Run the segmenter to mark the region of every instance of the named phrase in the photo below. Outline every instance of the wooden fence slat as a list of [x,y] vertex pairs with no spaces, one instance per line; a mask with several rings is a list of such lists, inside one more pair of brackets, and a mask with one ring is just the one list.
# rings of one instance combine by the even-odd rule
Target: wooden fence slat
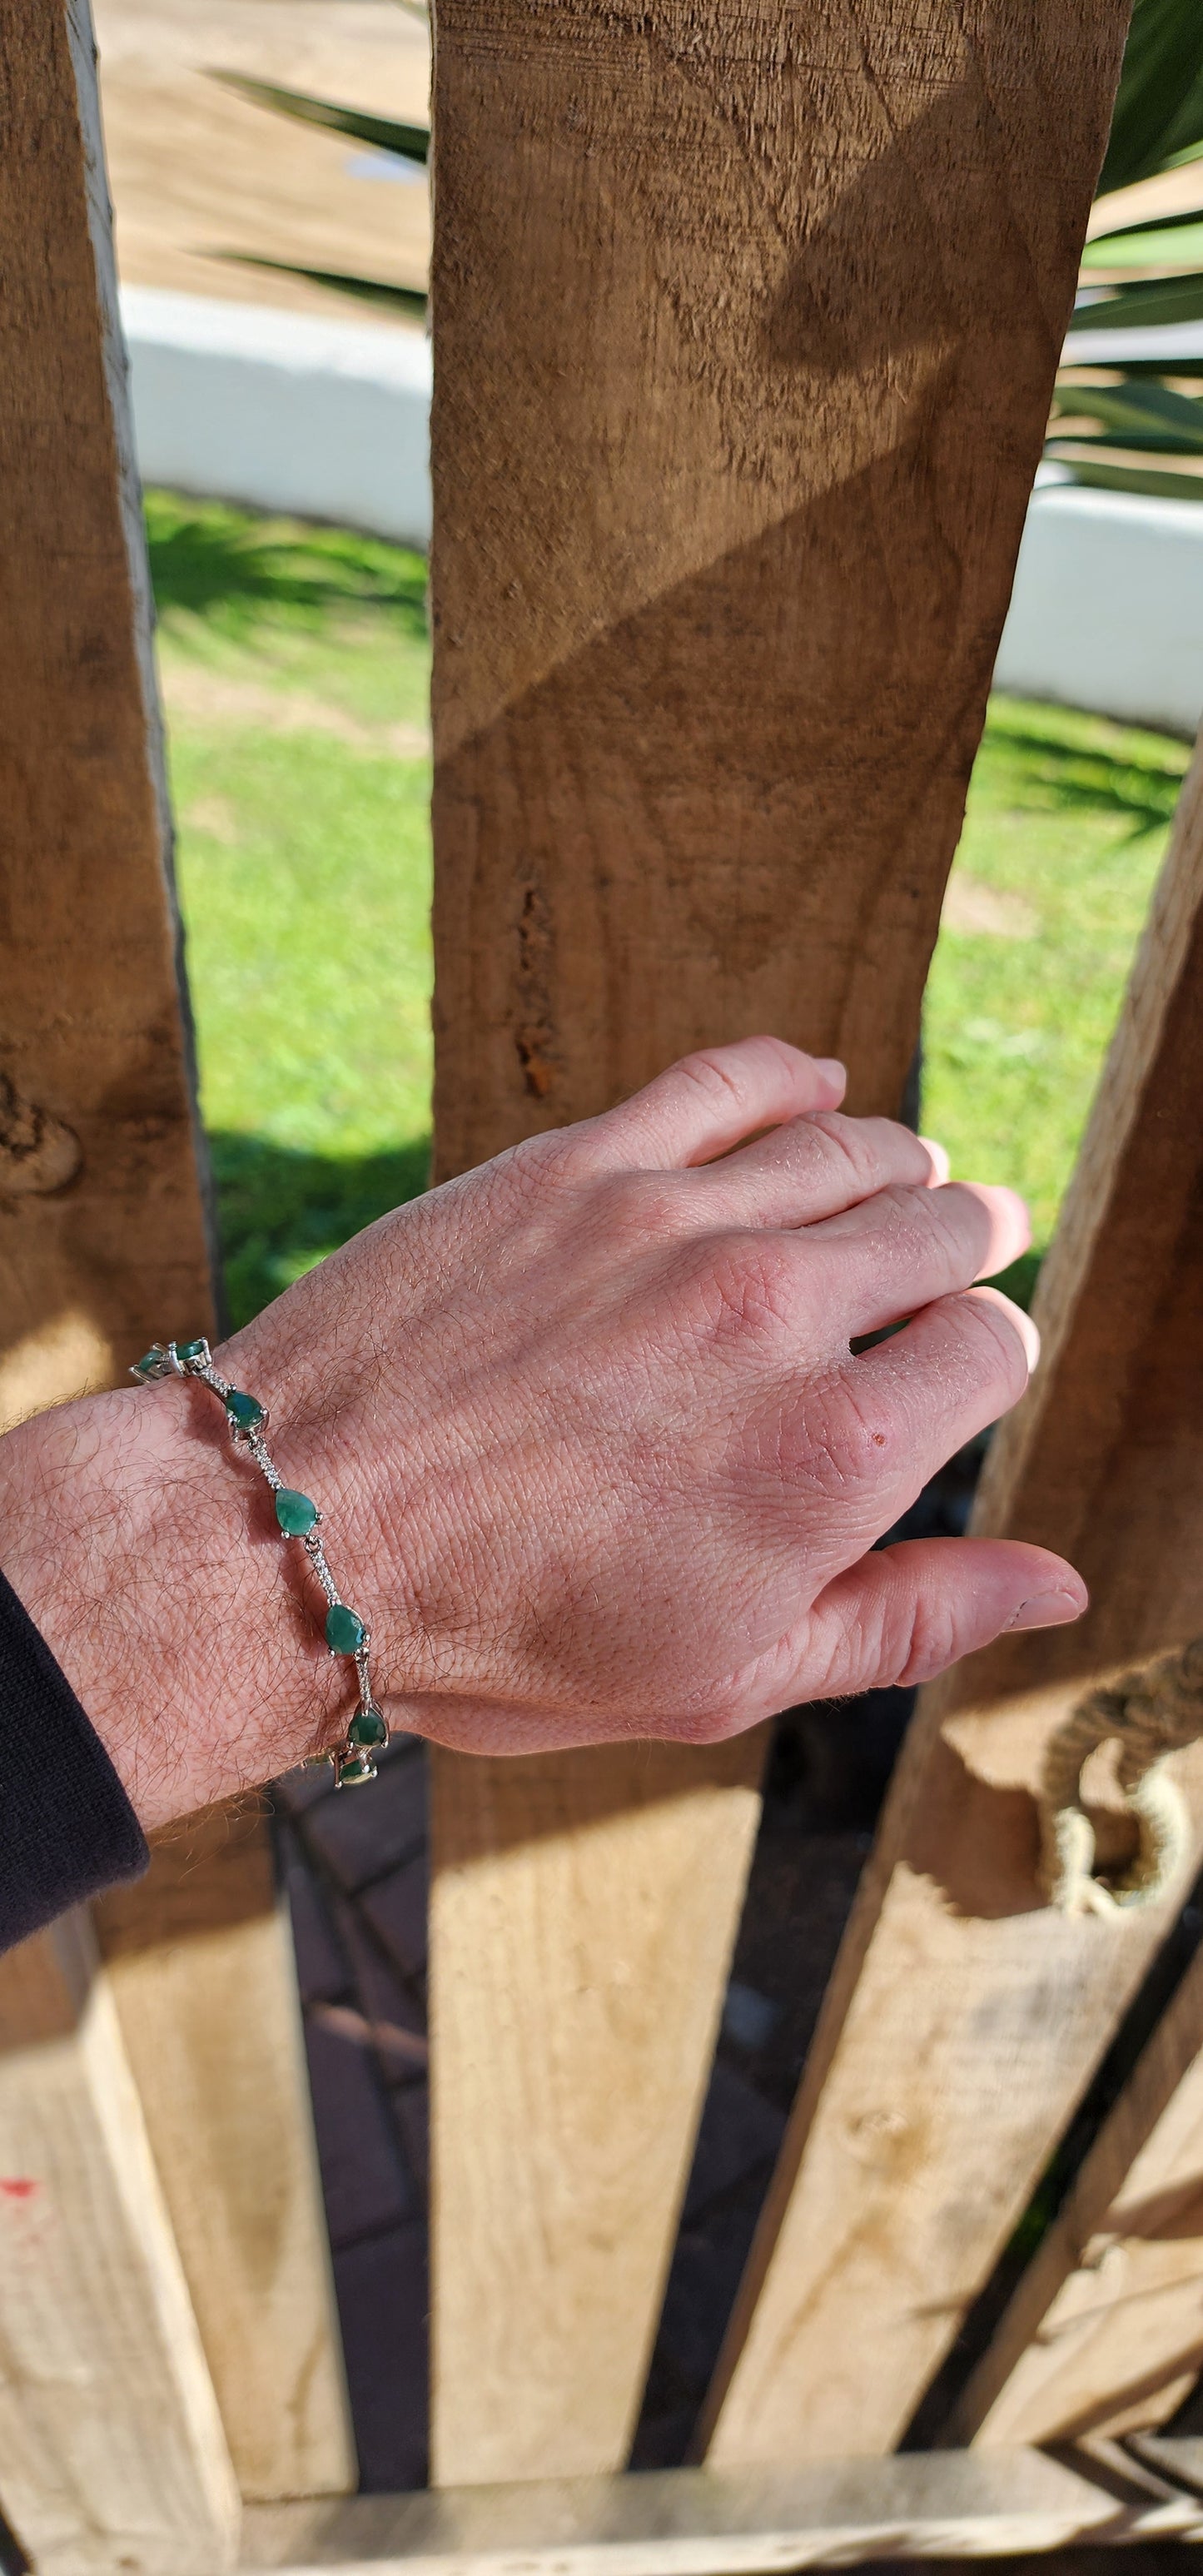
[[277,2507],[248,2512],[240,2572],[277,2570],[280,2576],[358,2576],[370,2568],[402,2576],[583,2576],[776,2576],[813,2566],[937,2559],[954,2563],[1089,2542],[1198,2538],[1203,2532],[1203,2505],[1197,2492],[1199,2443],[1164,2441],[1151,2475],[1132,2463],[1104,2481],[1090,2458],[1048,2458],[1035,2451],[942,2453],[731,2473],[690,2470],[350,2500],[342,2505]]
[[[115,1379],[158,1332],[213,1329],[213,1299],[170,858],[170,828],[151,647],[151,608],[118,313],[87,0],[51,0],[0,22],[0,248],[0,797],[3,803],[4,1000],[0,1066],[0,1428],[29,1410]],[[296,1979],[268,1893],[269,1841],[261,1823],[242,1854],[263,1895],[253,1906],[186,1841],[116,1908],[124,1931],[118,1990],[138,2006],[126,2015],[149,2130],[181,2228],[194,2292],[209,2316],[215,2288],[187,2215],[207,2203],[231,2267],[224,2292],[248,2329],[241,2352],[215,2331],[210,2355],[249,2492],[274,2494],[354,2482],[320,2205],[308,2142],[308,2093],[295,2045]],[[0,2346],[9,2333],[20,2285],[0,2275]],[[115,2448],[137,2436],[119,2414],[127,2381],[109,2389]],[[247,2109],[261,2085],[259,2153],[246,2159]],[[218,2053],[212,2012],[241,1981],[240,2010],[223,2014]],[[194,1932],[186,1946],[177,1941],[181,1872]],[[170,1999],[171,2030],[151,2044],[152,2019]]]
[[[1125,22],[1123,0],[1056,0],[1035,16],[1002,3],[831,0],[821,14],[707,0],[441,0],[435,83],[434,695],[437,1170],[447,1176],[537,1128],[602,1109],[686,1048],[766,1027],[850,1062],[852,1107],[895,1110],[901,1096],[1115,81]],[[436,2124],[434,2473],[441,2481],[618,2467],[635,2413],[747,1851],[754,1750],[730,1790],[724,1837],[703,1784],[731,1782],[730,1757],[618,1750],[523,1768],[485,1789],[440,1755],[433,1969],[440,2068]],[[662,1933],[652,1905],[643,1952],[568,1848],[606,1788],[605,1862],[640,1887],[662,1831],[647,1789],[681,1780],[673,1870],[717,1873],[704,2011],[693,1978],[654,1990]],[[673,2079],[654,2088],[656,2141],[607,2173],[604,2136],[578,2159],[581,2118],[610,2121],[631,2082],[629,2010],[604,2018],[616,1932]],[[557,2102],[582,2106],[545,2135],[519,2068],[555,2065]],[[481,1950],[503,1864],[522,1904],[494,1966]],[[550,1889],[576,1874],[555,1983],[546,1983]],[[461,2155],[461,2131],[488,2160],[488,2200]],[[531,2221],[534,2171],[556,2224],[542,2240]],[[460,2007],[473,1978],[487,1979],[492,2019]],[[608,2271],[595,2250],[628,2238],[639,2254]]]
[[947,2439],[993,2447],[1104,2437],[1155,2427],[1168,2420],[1188,2393],[1203,2362],[1203,1952],[1193,1962],[1102,2129],[958,2403]]
[[438,2241],[434,2351],[439,2392],[439,2479],[460,2459],[464,2478],[531,2477],[549,2455],[569,2462],[571,2475],[602,2449],[620,2466],[650,2348],[668,2253],[667,2233],[685,2184],[758,1814],[761,1744],[740,1739],[715,1756],[641,1745],[617,1761],[605,1751],[513,1761],[439,1756],[431,1827],[439,1865],[432,1893],[432,2124],[437,2141]]
[[1175,1759],[1195,1825],[1175,1893],[1143,1911],[1071,1920],[1045,1907],[1037,1885],[1034,1786],[1047,1733],[1097,1674],[1203,1629],[1203,1130],[1203,760],[1197,755],[1180,801],[1174,835],[1039,1297],[1045,1355],[1031,1394],[997,1435],[974,1526],[1054,1546],[1070,1555],[1091,1584],[1092,1609],[1077,1627],[1006,1638],[934,1687],[911,1736],[837,1967],[715,2387],[711,2455],[722,2462],[892,2447],[990,2270],[1203,1855],[1203,1746]]
[[5,2513],[41,2576],[103,2576],[169,2561],[181,2576],[216,2576],[235,2556],[239,2515],[238,2491],[106,1979],[95,1974],[95,1949],[86,1915],[78,1913],[0,1960],[0,2483]]
[[242,2494],[255,2499],[346,2492],[356,2475],[311,2115],[290,1929],[263,1814],[250,1800],[234,1802],[160,1838],[147,1880],[112,1893],[95,1908],[100,1943]]

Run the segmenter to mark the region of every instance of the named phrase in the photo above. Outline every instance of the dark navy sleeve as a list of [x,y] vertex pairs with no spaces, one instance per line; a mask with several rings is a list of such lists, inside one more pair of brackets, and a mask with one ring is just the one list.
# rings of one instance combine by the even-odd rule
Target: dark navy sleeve
[[147,1844],[116,1770],[48,1647],[11,1587],[0,1573],[0,1951],[38,1930],[68,1907],[118,1881],[139,1876],[149,1864]]

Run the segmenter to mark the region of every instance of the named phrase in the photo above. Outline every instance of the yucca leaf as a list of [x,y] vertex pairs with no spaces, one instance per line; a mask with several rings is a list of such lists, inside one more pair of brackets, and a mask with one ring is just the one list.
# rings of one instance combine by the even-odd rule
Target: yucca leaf
[[212,70],[209,76],[247,101],[300,121],[335,132],[425,167],[429,157],[430,129],[376,116],[226,70]]
[[1203,400],[1178,394],[1157,382],[1091,386],[1059,382],[1053,399],[1056,417],[1088,418],[1099,422],[1107,432],[1129,443],[1154,445],[1181,453],[1203,453]]
[[[1171,358],[1132,358],[1125,352],[1122,357],[1122,369],[1125,380],[1138,377],[1152,379],[1189,379],[1203,377],[1203,355],[1176,354]],[[1076,368],[1084,363],[1078,359],[1063,365],[1057,381],[1072,386]],[[1097,365],[1098,361],[1090,361],[1091,367]]]
[[244,252],[217,250],[207,255],[226,261],[299,278],[358,299],[422,317],[426,315],[428,298],[425,291],[340,271],[331,271]]
[[1172,500],[1185,500],[1197,505],[1203,501],[1203,477],[1158,470],[1154,465],[1148,467],[1082,459],[1073,454],[1053,449],[1052,458],[1069,469],[1075,482],[1089,487]]
[[[1173,279],[1144,281],[1116,289],[1112,295],[1101,295],[1076,307],[1069,324],[1069,332],[1110,330],[1161,326],[1203,319],[1203,274]],[[1167,359],[1167,371],[1173,372]]]
[[1135,0],[1109,142],[1099,183],[1101,195],[1151,175],[1203,144],[1203,11],[1198,0]]
[[1155,268],[1198,267],[1203,260],[1203,218],[1197,212],[1190,218],[1179,218],[1163,225],[1134,228],[1117,234],[1097,236],[1085,245],[1081,263],[1083,269]]

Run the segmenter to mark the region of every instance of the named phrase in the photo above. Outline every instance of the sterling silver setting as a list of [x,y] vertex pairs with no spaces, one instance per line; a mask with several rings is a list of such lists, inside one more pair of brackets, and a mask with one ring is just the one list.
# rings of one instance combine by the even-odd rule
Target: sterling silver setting
[[300,1542],[327,1603],[326,1640],[330,1653],[343,1656],[354,1665],[359,1696],[340,1744],[308,1758],[311,1764],[329,1762],[338,1788],[362,1785],[378,1776],[375,1755],[387,1745],[389,1728],[373,1697],[369,1665],[370,1629],[340,1593],[327,1558],[321,1533],[322,1515],[310,1497],[285,1484],[263,1438],[270,1419],[267,1406],[246,1391],[237,1388],[215,1368],[206,1338],[182,1342],[155,1343],[129,1373],[141,1385],[172,1378],[194,1379],[206,1385],[221,1401],[234,1448],[251,1457],[272,1493],[282,1537]]

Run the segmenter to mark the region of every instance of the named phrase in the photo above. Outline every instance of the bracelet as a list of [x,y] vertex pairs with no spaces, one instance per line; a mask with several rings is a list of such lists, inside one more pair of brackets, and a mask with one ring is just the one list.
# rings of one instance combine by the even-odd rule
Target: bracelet
[[337,1787],[361,1785],[378,1777],[375,1754],[388,1743],[388,1724],[372,1698],[368,1658],[370,1632],[365,1622],[339,1595],[319,1533],[322,1515],[310,1496],[285,1485],[269,1453],[263,1435],[269,1420],[268,1410],[256,1397],[231,1385],[214,1367],[207,1340],[201,1337],[181,1343],[155,1344],[129,1371],[140,1384],[176,1377],[200,1380],[221,1398],[234,1447],[248,1451],[272,1491],[277,1522],[284,1537],[300,1539],[328,1604],[323,1633],[331,1653],[354,1660],[359,1700],[340,1745],[309,1758],[311,1762],[331,1762]]

